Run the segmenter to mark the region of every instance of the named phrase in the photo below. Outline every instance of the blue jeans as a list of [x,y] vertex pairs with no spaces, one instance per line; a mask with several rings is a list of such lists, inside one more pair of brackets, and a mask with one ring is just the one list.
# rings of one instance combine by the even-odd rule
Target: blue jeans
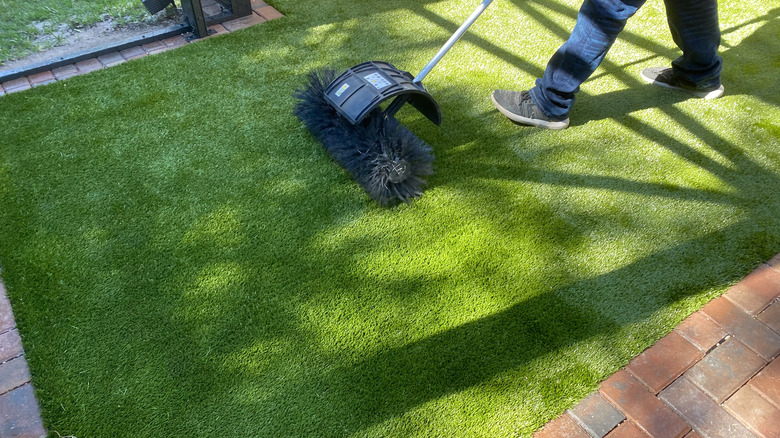
[[[570,37],[551,58],[542,78],[537,79],[535,87],[530,90],[533,101],[551,119],[566,119],[573,105],[580,86],[597,68],[627,22],[645,2],[645,0],[585,0],[579,12],[577,21]],[[720,42],[720,33],[717,11],[717,0],[665,0],[667,18],[673,39],[684,54],[671,63],[676,75],[683,81],[696,88],[707,88],[720,86],[721,58],[717,53]]]

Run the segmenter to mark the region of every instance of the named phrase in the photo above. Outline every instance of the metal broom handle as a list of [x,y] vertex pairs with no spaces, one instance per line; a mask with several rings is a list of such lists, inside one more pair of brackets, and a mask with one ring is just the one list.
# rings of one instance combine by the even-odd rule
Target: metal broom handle
[[442,47],[434,57],[413,80],[414,83],[421,83],[427,75],[458,40],[476,20],[493,0],[483,0],[481,4],[476,9],[468,18],[457,30]]

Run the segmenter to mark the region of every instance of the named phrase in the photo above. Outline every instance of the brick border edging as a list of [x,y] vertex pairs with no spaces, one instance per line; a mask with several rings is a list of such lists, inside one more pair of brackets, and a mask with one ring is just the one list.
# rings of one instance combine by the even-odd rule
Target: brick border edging
[[0,83],[0,97],[6,94],[27,90],[41,85],[45,85],[79,75],[114,66],[138,58],[159,53],[222,34],[231,32],[275,19],[283,17],[281,13],[261,0],[252,0],[253,11],[250,15],[214,25],[209,27],[210,36],[192,40],[188,39],[192,34],[188,33],[106,54],[64,66]]
[[780,253],[762,264],[722,296],[713,300],[685,320],[670,333],[636,357],[626,366],[601,383],[599,389],[573,408],[566,411],[534,434],[534,438],[571,437],[576,438],[603,437],[612,438],[629,437],[690,438],[715,436],[732,437],[780,437]]
[[31,381],[31,377],[29,369],[21,343],[21,338],[17,329],[4,284],[0,280],[0,436],[29,437],[45,437],[47,432],[43,425],[38,404]]

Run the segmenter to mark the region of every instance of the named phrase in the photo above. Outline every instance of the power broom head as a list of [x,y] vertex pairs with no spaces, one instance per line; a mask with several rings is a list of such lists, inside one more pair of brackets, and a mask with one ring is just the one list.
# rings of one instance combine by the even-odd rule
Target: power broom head
[[371,198],[383,205],[390,205],[400,201],[408,202],[421,195],[427,182],[424,178],[433,174],[433,159],[432,148],[399,123],[394,117],[388,116],[379,109],[374,109],[363,122],[354,125],[340,115],[325,99],[325,90],[336,78],[336,72],[329,68],[310,73],[308,84],[294,94],[298,101],[293,112],[321,143],[332,158],[337,162],[358,182]]

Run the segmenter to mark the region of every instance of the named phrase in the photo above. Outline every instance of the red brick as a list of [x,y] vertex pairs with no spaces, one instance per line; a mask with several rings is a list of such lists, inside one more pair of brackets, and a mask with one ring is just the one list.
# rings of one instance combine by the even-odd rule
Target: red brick
[[248,27],[267,21],[267,20],[255,12],[251,13],[253,14],[247,16],[224,22],[223,25],[228,31],[232,32]]
[[211,37],[212,36],[222,34],[229,33],[227,29],[223,26],[220,24],[217,24],[213,25],[208,28]]
[[726,297],[752,315],[758,314],[780,295],[780,272],[772,268],[768,265],[761,265],[726,293]]
[[143,57],[147,55],[146,51],[140,46],[134,46],[127,49],[121,50],[119,53],[124,59],[129,60],[138,58]]
[[17,330],[13,329],[4,333],[0,333],[0,364],[23,354],[23,349],[20,336]]
[[52,72],[56,79],[61,80],[80,74],[77,68],[74,64],[64,66],[55,68]]
[[766,360],[770,360],[780,352],[780,334],[775,332],[724,297],[720,297],[707,304],[702,310],[705,314]]
[[651,438],[643,431],[634,423],[630,421],[625,421],[616,428],[605,437],[608,438]]
[[31,385],[28,384],[0,396],[0,437],[43,437],[47,436],[47,432],[43,426],[40,414],[38,403]]
[[780,301],[776,301],[758,315],[757,319],[759,320],[772,329],[776,332],[780,333]]
[[28,76],[28,79],[33,86],[44,85],[50,83],[57,81],[55,77],[50,70],[38,73]]
[[754,378],[749,381],[749,385],[763,394],[765,398],[766,398],[780,408],[780,359],[775,359],[755,376]]
[[107,54],[99,56],[97,59],[105,66],[108,67],[114,66],[126,62],[126,61],[119,52],[112,52]]
[[651,393],[638,381],[625,370],[620,370],[601,384],[600,391],[603,396],[626,415],[625,416],[637,424],[641,429],[652,437],[677,438],[683,437],[691,428],[667,406],[658,399]]
[[594,437],[603,437],[620,423],[625,420],[625,416],[607,401],[596,391],[568,412],[578,423],[582,427]]
[[566,413],[564,413],[547,424],[544,428],[533,435],[534,438],[591,438],[591,436],[583,429],[579,426],[575,420]]
[[180,35],[162,40],[165,45],[170,48],[180,47],[188,44],[188,42],[185,35]]
[[698,431],[710,438],[753,438],[753,434],[743,425],[686,378],[682,377],[674,382],[663,391],[658,397],[662,400]]
[[3,394],[11,390],[30,382],[30,373],[24,356],[21,356],[1,364],[0,365],[0,394]]
[[707,352],[714,346],[724,338],[728,334],[720,326],[708,318],[701,312],[697,311],[684,320],[675,330],[682,336],[702,351]]
[[734,338],[730,338],[717,347],[689,370],[685,375],[695,384],[719,403],[725,400],[766,365],[765,361]]
[[168,51],[169,50],[176,48],[177,47],[170,46],[170,47],[161,42],[163,41],[157,41],[161,44],[159,46],[155,45],[145,49],[149,55],[152,55]]
[[28,89],[32,87],[30,83],[26,77],[23,77],[15,79],[2,83],[3,88],[5,89],[6,93],[11,93]]
[[780,253],[778,253],[770,260],[766,263],[769,266],[779,271],[780,271]]
[[78,62],[75,64],[80,74],[84,74],[88,73],[104,68],[104,67],[97,58],[91,58],[86,60]]
[[14,320],[10,302],[7,297],[5,287],[1,280],[0,282],[0,333],[8,331],[15,327],[15,322]]
[[738,391],[728,400],[724,403],[724,407],[735,417],[755,433],[764,438],[775,438],[780,437],[780,410],[761,396],[758,392],[754,391],[750,385],[746,385]]
[[271,20],[284,17],[281,13],[271,6],[266,6],[255,9],[257,13],[267,20]]
[[164,43],[161,41],[153,41],[142,46],[141,45],[142,49],[148,53],[155,53],[160,50],[164,49],[166,47]]
[[655,394],[659,393],[665,387],[682,374],[697,361],[703,357],[704,353],[677,333],[673,331],[645,351],[630,362],[627,368],[635,377],[649,388]]

